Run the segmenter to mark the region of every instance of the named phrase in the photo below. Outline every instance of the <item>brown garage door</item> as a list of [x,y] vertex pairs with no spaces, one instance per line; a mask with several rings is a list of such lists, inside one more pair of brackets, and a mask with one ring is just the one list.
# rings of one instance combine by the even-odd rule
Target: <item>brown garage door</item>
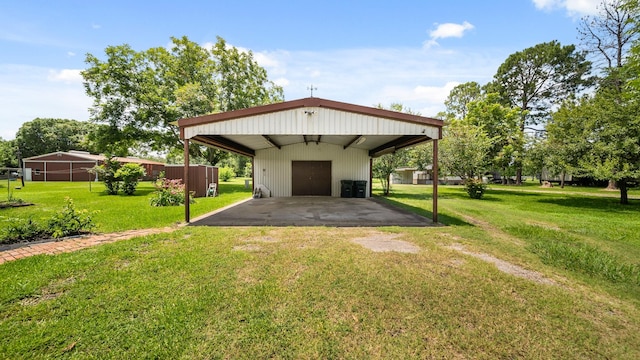
[[292,161],[292,196],[331,196],[331,161]]

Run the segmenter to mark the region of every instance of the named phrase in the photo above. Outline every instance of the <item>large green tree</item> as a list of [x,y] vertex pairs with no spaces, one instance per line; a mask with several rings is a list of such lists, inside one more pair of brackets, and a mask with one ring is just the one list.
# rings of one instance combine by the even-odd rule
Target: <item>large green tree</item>
[[[212,48],[206,48],[184,37],[172,38],[170,48],[159,47],[137,52],[128,45],[110,46],[105,49],[106,61],[88,53],[86,60],[89,67],[82,72],[86,93],[94,99],[91,111],[91,120],[102,125],[99,133],[104,143],[113,143],[118,150],[135,148],[141,142],[153,150],[165,152],[181,145],[177,127],[171,124],[180,119],[224,111],[228,111],[280,101],[284,99],[282,89],[269,80],[266,71],[257,64],[251,52],[243,52],[229,45],[220,37]],[[207,148],[192,146],[193,155],[207,158],[211,164],[218,164],[226,153]]]
[[497,94],[492,93],[486,95],[479,99],[468,103],[468,115],[460,121],[465,124],[475,127],[481,128],[491,140],[492,145],[487,151],[486,155],[491,160],[494,170],[501,173],[503,183],[507,183],[509,178],[515,174],[516,170],[522,166],[524,149],[524,137],[518,126],[521,115],[519,110],[502,105]]
[[476,179],[481,180],[484,172],[490,168],[492,160],[489,154],[493,143],[493,139],[489,137],[487,133],[482,126],[472,125],[461,120],[454,120],[450,125],[446,127],[443,138],[440,142],[440,160],[444,173],[450,175],[457,176],[465,180],[470,179]]
[[454,119],[464,119],[466,116],[468,111],[467,107],[472,102],[480,99],[482,95],[482,90],[480,85],[474,81],[456,85],[450,92],[444,103],[446,108],[445,112],[446,120],[450,121]]
[[[621,92],[624,81],[614,74],[618,74],[627,61],[630,46],[638,39],[640,32],[635,23],[640,15],[637,6],[637,0],[606,0],[601,3],[597,14],[584,17],[578,28],[582,48],[589,53],[594,62],[595,67],[603,77],[602,81],[609,81],[610,83],[601,85],[611,87]],[[616,184],[613,179],[609,179],[608,189],[616,189]]]
[[89,135],[95,130],[95,125],[91,123],[87,122],[65,119],[37,118],[23,124],[16,133],[15,146],[20,149],[22,158],[30,157],[58,151],[66,151],[73,150],[90,151],[95,150],[89,139]]
[[[542,43],[510,55],[498,69],[493,82],[487,87],[492,91],[498,92],[506,105],[521,110],[521,116],[519,122],[520,131],[524,133],[525,129],[545,122],[553,109],[553,105],[570,96],[579,92],[592,84],[593,79],[590,77],[591,63],[586,60],[586,53],[577,51],[574,45],[562,46],[557,40],[546,43]],[[516,183],[521,183],[522,168],[518,167],[516,175]]]

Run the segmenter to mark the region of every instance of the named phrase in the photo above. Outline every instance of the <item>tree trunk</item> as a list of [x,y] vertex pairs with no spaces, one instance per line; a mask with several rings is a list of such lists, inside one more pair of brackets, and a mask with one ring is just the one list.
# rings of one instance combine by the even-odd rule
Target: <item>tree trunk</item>
[[616,181],[611,179],[610,179],[608,183],[607,190],[617,190]]
[[619,181],[620,195],[620,203],[624,205],[625,205],[629,204],[628,195],[628,191],[626,181],[625,179]]
[[521,185],[522,183],[522,167],[518,167],[516,171],[516,185]]
[[565,184],[565,172],[564,170],[561,174],[561,184],[560,182],[561,188],[564,188]]

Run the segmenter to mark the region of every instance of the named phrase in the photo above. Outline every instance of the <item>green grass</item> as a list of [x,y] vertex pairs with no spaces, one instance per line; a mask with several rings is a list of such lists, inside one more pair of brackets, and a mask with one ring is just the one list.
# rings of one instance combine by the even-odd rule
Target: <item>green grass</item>
[[[440,219],[449,226],[426,228],[324,228],[268,227],[224,228],[186,227],[169,233],[131,239],[55,256],[38,256],[0,264],[0,358],[154,358],[169,359],[282,358],[441,358],[640,359],[640,285],[635,279],[640,251],[640,200],[623,207],[616,199],[568,192],[538,193],[521,188],[488,191],[484,200],[470,200],[462,187],[440,187]],[[388,201],[430,216],[430,186],[395,185]],[[556,285],[543,284],[500,271],[492,264],[447,247],[453,243],[462,244],[468,251],[487,254],[537,272],[554,281]],[[395,235],[422,248],[418,254],[373,252],[351,241],[356,238]]]
[[[15,191],[12,184],[12,194],[14,198],[18,198],[36,205],[34,206],[0,209],[0,227],[5,225],[13,218],[27,218],[31,217],[35,220],[46,220],[63,207],[65,197],[72,197],[77,209],[86,209],[93,213],[93,217],[97,227],[95,231],[100,232],[113,232],[134,229],[154,228],[174,225],[184,221],[184,206],[166,207],[150,207],[150,197],[154,189],[152,182],[140,182],[134,196],[118,195],[106,195],[103,183],[69,182],[28,182],[24,188]],[[229,182],[220,182],[219,197],[197,198],[195,204],[191,204],[191,216],[195,217],[236,202],[251,196],[251,189],[244,189],[244,179],[236,179]],[[6,191],[6,184],[0,191]]]

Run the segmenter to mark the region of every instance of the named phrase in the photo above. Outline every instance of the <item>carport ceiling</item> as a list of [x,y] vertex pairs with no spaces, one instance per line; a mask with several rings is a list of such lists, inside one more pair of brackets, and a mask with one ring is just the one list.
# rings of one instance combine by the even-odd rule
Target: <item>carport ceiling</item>
[[179,120],[181,136],[194,142],[253,157],[258,149],[281,148],[289,145],[301,143],[309,145],[327,143],[349,148],[363,149],[368,151],[370,156],[375,157],[426,141],[441,137],[442,120],[386,110],[343,103],[319,98],[307,98],[297,100],[273,104],[235,111]]

